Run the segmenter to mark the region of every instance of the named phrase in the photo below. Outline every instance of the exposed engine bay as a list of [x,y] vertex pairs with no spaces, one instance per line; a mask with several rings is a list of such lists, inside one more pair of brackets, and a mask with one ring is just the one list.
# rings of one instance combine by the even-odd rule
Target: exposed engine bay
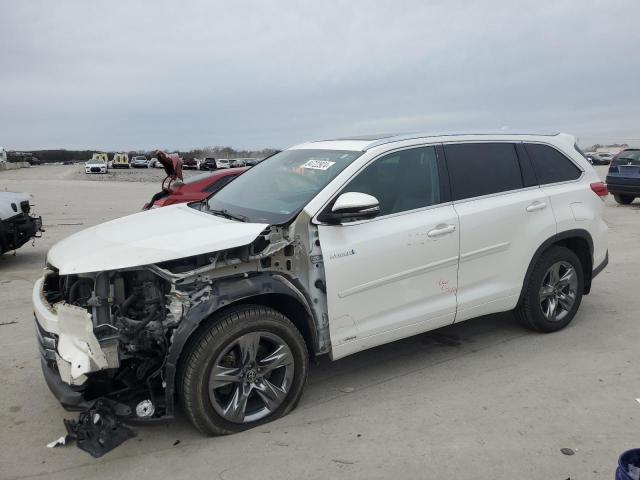
[[[58,361],[58,367],[62,378],[77,386],[87,385],[84,396],[88,401],[107,395],[124,404],[129,404],[129,399],[144,394],[150,399],[155,399],[162,387],[161,371],[168,348],[170,331],[178,319],[167,314],[167,295],[171,289],[171,284],[148,270],[133,270],[121,272],[102,272],[96,275],[78,275],[58,276],[54,271],[45,277],[43,293],[48,303],[56,306],[59,315],[58,350],[63,359],[71,363],[69,372],[63,372]],[[87,354],[88,361],[76,354],[75,358],[64,358],[64,343],[66,335],[78,337],[75,321],[68,321],[74,314],[84,318],[89,313],[92,323],[92,332],[84,332],[85,340],[89,347]],[[91,382],[85,381],[88,373],[92,374]],[[155,412],[143,412],[150,417]],[[154,405],[162,404],[152,400]]]

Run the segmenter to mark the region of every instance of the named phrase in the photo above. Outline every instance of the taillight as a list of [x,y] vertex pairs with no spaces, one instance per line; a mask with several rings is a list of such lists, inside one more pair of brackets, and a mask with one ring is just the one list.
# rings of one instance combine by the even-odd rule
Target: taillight
[[594,182],[596,183],[591,183],[590,186],[593,192],[599,197],[603,199],[608,195],[608,189],[606,184],[602,182]]

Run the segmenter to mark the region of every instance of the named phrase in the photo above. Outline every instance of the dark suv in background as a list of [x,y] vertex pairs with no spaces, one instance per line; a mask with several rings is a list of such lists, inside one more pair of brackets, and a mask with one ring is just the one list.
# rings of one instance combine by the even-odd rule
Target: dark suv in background
[[606,179],[609,192],[614,195],[616,202],[620,204],[630,204],[636,197],[640,197],[640,149],[636,148],[630,148],[622,151],[613,158],[610,164]]
[[202,163],[201,161],[200,168],[202,170],[216,170],[217,166],[215,158],[211,157],[206,157]]

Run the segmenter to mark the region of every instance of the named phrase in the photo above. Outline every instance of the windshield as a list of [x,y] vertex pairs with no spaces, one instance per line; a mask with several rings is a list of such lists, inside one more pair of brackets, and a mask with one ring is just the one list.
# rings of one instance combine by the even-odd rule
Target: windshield
[[276,224],[283,224],[291,221],[307,203],[348,165],[363,153],[358,151],[302,149],[283,151],[256,165],[227,185],[209,200],[209,210],[226,210],[229,214],[246,218],[249,222]]

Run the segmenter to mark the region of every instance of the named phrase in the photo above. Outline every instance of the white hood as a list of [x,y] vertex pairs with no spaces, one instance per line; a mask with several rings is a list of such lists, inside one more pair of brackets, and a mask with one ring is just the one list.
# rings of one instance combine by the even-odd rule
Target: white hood
[[48,253],[47,262],[57,268],[61,275],[103,271],[134,267],[247,245],[253,241],[268,225],[230,220],[192,209],[185,204],[181,204],[141,212],[92,227],[72,235],[53,246]]

